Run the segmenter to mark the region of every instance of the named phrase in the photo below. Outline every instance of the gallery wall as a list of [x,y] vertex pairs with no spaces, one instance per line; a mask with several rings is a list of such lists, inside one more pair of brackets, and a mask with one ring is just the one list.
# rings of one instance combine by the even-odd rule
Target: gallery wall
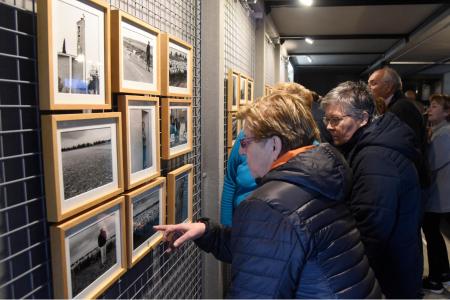
[[[47,218],[44,189],[43,150],[41,143],[40,100],[38,94],[39,89],[37,47],[37,27],[36,0],[11,1],[1,0],[0,5],[0,64],[0,189],[0,298],[53,298],[55,289],[51,265],[59,263],[50,250],[49,228],[55,224]],[[199,0],[170,1],[144,1],[112,0],[107,2],[111,9],[119,9],[166,33],[185,41],[193,47],[193,72],[191,105],[192,109],[192,151],[174,158],[161,160],[161,176],[168,176],[169,172],[187,164],[193,165],[192,219],[196,219],[201,212],[200,197],[201,174],[200,169],[200,135],[200,63],[200,18],[201,6]],[[200,298],[202,293],[201,255],[193,244],[186,245],[177,254],[167,255],[164,244],[159,244],[148,254],[127,271],[98,297],[112,298]],[[112,101],[112,111],[118,111],[117,94],[113,93]],[[104,200],[112,205],[117,200]],[[161,102],[166,97],[160,96]],[[82,214],[93,210],[87,209]],[[45,111],[43,115],[51,115]]]

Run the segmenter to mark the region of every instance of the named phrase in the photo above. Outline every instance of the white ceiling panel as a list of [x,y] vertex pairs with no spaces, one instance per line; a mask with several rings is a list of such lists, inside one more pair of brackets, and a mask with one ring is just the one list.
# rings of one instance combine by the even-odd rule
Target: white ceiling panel
[[419,5],[420,9],[415,5],[400,5],[378,6],[354,6],[332,7],[273,7],[270,14],[277,29],[280,35],[320,35],[343,34],[406,34],[413,30],[417,25],[418,20],[423,20],[439,7],[439,5]]
[[365,39],[358,40],[317,40],[311,45],[302,40],[286,40],[283,45],[289,53],[318,53],[341,52],[384,52],[388,48],[392,46],[397,40]]

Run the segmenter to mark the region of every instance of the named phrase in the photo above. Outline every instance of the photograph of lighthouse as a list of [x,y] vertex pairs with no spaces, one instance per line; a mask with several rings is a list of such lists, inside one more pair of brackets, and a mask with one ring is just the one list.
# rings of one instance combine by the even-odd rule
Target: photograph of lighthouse
[[79,1],[57,0],[54,5],[54,18],[55,22],[54,31],[54,43],[56,54],[57,71],[55,84],[57,92],[65,94],[84,94],[99,95],[104,88],[104,19],[103,12],[91,6]]

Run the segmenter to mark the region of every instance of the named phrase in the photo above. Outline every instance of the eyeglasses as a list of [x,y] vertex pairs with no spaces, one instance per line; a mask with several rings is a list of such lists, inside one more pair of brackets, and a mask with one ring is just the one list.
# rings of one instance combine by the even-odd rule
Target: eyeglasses
[[240,140],[240,147],[243,149],[247,148],[252,142],[256,141],[256,137],[246,137],[248,138],[244,138]]
[[340,117],[331,117],[329,118],[325,117],[324,116],[322,120],[325,126],[329,126],[327,125],[329,124],[334,127],[338,125],[344,118],[352,115],[344,115]]

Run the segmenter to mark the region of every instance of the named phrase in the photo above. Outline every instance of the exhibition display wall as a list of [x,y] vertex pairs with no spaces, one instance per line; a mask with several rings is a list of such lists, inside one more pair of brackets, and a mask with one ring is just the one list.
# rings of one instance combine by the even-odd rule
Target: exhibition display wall
[[225,135],[224,137],[226,150],[224,162],[226,171],[226,163],[230,152],[236,138],[242,128],[241,122],[236,119],[235,114],[239,108],[254,102],[255,54],[256,49],[255,40],[256,21],[244,7],[238,2],[231,0],[225,0],[225,15],[224,19],[225,25],[224,52],[224,60],[225,96],[224,119]]
[[191,243],[184,245],[176,254],[168,255],[160,233],[154,232],[152,225],[179,222],[192,222],[200,215],[200,157],[200,0],[193,1],[63,0],[28,1],[0,4],[2,43],[7,45],[0,50],[0,62],[5,66],[0,73],[1,151],[2,180],[0,184],[1,192],[2,248],[0,297],[8,298],[201,298],[201,258],[199,250]]

